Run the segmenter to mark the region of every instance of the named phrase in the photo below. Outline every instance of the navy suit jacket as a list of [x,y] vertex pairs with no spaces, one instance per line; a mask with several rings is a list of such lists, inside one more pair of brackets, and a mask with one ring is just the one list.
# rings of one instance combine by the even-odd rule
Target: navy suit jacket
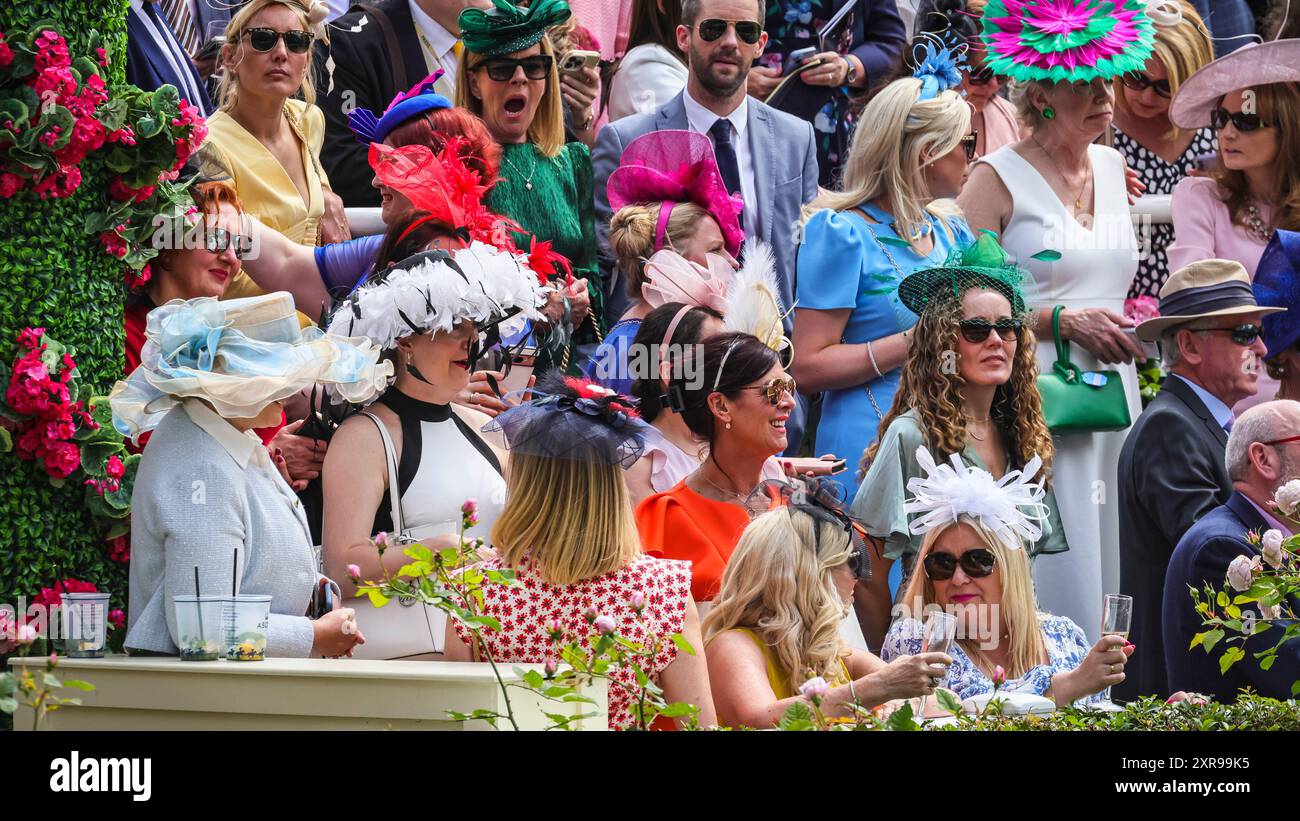
[[[796,243],[802,206],[817,196],[818,164],[812,124],[749,98],[747,134],[756,179],[754,189],[757,202],[745,203],[745,209],[756,209],[759,239],[771,244],[774,255],[781,299],[788,310],[793,304]],[[619,165],[624,148],[635,138],[656,130],[690,130],[682,92],[655,111],[624,117],[601,128],[592,156],[599,260],[605,287],[608,325],[618,320],[627,306],[624,279],[614,276],[615,260],[608,243],[608,226],[612,214],[606,188],[608,177]],[[785,323],[789,332],[791,319]]]
[[[127,15],[127,49],[126,78],[128,82],[146,91],[153,91],[163,85],[171,84],[180,91],[181,97],[202,110],[205,116],[212,114],[214,107],[203,82],[190,59],[176,59],[186,77],[179,76],[165,55],[165,45],[159,42],[133,7],[129,7]],[[161,10],[156,4],[144,2],[141,13],[148,15],[156,30],[166,37],[175,54],[184,55]],[[198,89],[193,94],[187,89]]]
[[[1258,633],[1245,643],[1246,656],[1221,675],[1218,660],[1229,645],[1222,641],[1207,654],[1202,647],[1188,649],[1194,635],[1205,630],[1190,598],[1189,586],[1201,590],[1207,583],[1219,591],[1232,560],[1238,556],[1257,556],[1260,551],[1246,540],[1247,531],[1263,532],[1270,526],[1242,493],[1234,491],[1228,500],[1195,523],[1177,544],[1166,573],[1163,600],[1163,629],[1168,688],[1172,691],[1182,690],[1208,694],[1221,701],[1234,701],[1241,688],[1250,686],[1263,695],[1281,699],[1290,698],[1292,683],[1300,679],[1300,640],[1282,645],[1275,663],[1265,672],[1252,655],[1274,645],[1284,628],[1277,623],[1259,622]],[[1135,643],[1141,646],[1143,636],[1133,633]]]

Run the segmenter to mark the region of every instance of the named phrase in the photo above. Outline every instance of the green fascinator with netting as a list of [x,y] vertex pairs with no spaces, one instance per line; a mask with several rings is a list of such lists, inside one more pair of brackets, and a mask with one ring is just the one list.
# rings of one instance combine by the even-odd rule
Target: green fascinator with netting
[[521,51],[541,41],[548,29],[570,19],[571,11],[565,0],[535,0],[525,9],[504,0],[493,0],[493,7],[487,10],[472,8],[464,9],[458,18],[465,48],[476,54],[486,56],[501,56]]
[[[1026,288],[1032,287],[1032,278],[1029,273],[1017,265],[1000,245],[994,232],[982,229],[974,241],[963,247],[953,247],[944,263],[938,266],[917,270],[902,280],[898,288],[899,299],[913,313],[920,315],[931,301],[940,294],[950,293],[959,298],[967,290],[973,287],[983,287],[998,291],[1008,299],[1016,316],[1024,314],[1027,306]],[[1044,251],[1034,255],[1033,259],[1051,261],[1060,257],[1058,252]]]

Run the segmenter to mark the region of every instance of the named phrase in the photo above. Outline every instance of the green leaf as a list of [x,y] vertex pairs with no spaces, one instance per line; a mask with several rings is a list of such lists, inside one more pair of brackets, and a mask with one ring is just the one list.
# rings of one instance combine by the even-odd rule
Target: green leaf
[[1215,629],[1206,633],[1203,641],[1203,645],[1207,653],[1211,652],[1216,644],[1225,636],[1225,631],[1221,629]]
[[678,633],[673,633],[670,638],[679,651],[692,656],[697,654],[685,637]]
[[939,688],[935,690],[936,700],[942,708],[955,715],[960,715],[964,712],[962,706],[953,693],[945,688]]
[[698,708],[690,703],[680,702],[675,702],[668,705],[661,710],[659,714],[664,717],[675,718],[690,716],[698,712]]
[[898,731],[908,731],[919,730],[920,726],[913,720],[913,711],[910,702],[905,702],[899,709],[892,713],[885,723],[888,729]]
[[782,716],[777,725],[778,729],[782,730],[805,729],[801,726],[797,728],[791,725],[804,724],[811,726],[814,716],[810,707],[800,699],[791,704]]
[[545,686],[545,680],[542,674],[535,670],[529,670],[522,673],[522,680],[530,687],[538,691]]
[[18,706],[18,703],[16,699],[11,697],[0,698],[0,712],[11,714],[15,712]]
[[385,606],[390,600],[380,593],[378,589],[370,588],[365,591],[372,606],[377,608]]
[[1276,654],[1266,656],[1260,660],[1260,668],[1264,671],[1268,671],[1278,659]]
[[87,692],[94,691],[95,687],[94,685],[82,680],[71,679],[63,682],[63,686]]
[[1233,604],[1229,604],[1225,606],[1225,614],[1232,619],[1240,619],[1241,615],[1241,611],[1239,607]]
[[1245,654],[1243,650],[1239,647],[1234,646],[1227,649],[1219,661],[1221,674],[1226,674],[1227,670],[1234,664],[1244,658]]
[[1187,650],[1193,649],[1202,643],[1209,631],[1195,634]]
[[1221,607],[1227,606],[1230,602],[1230,600],[1226,592],[1221,590],[1217,593],[1216,600],[1217,605]]
[[499,621],[493,617],[482,615],[470,615],[463,620],[471,627],[476,625],[488,628],[496,632],[500,632],[502,628]]
[[12,436],[6,428],[0,427],[0,453],[8,453],[12,448]]

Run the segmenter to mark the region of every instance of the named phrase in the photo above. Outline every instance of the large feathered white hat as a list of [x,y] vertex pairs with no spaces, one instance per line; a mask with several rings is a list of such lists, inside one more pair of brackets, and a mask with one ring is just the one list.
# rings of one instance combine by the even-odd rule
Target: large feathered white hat
[[923,446],[917,448],[916,459],[928,476],[910,478],[906,489],[915,495],[904,503],[905,513],[916,515],[908,521],[911,534],[919,534],[955,523],[963,516],[973,519],[997,537],[1009,548],[1018,549],[1024,544],[1033,544],[1041,537],[1042,531],[1039,523],[1048,517],[1049,510],[1042,500],[1045,494],[1042,481],[1032,481],[1042,467],[1042,459],[1036,455],[1020,470],[1010,470],[998,481],[989,472],[966,464],[959,455],[953,453],[950,464],[937,465],[928,450]]
[[783,322],[789,311],[783,306],[779,293],[774,256],[770,245],[751,238],[744,245],[744,262],[729,284],[724,322],[726,330],[751,334],[779,353],[787,350],[785,362],[793,355],[791,341],[784,335]]
[[477,241],[468,247],[454,252],[430,251],[407,258],[357,290],[337,308],[330,321],[330,332],[350,337],[366,337],[383,350],[393,350],[399,338],[426,332],[450,332],[466,318],[482,328],[508,318],[513,322],[542,318],[538,309],[547,301],[537,275],[528,267],[526,258]]

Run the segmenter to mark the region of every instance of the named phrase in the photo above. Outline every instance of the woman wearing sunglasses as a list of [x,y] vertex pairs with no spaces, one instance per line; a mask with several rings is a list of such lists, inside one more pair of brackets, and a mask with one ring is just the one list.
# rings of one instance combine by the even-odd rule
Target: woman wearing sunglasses
[[927,475],[913,483],[914,498],[908,501],[912,534],[924,534],[917,563],[901,601],[907,616],[892,624],[880,655],[887,660],[916,654],[926,646],[926,611],[937,609],[957,617],[956,638],[951,647],[952,665],[942,685],[963,699],[992,691],[997,667],[1003,669],[1006,681],[999,691],[1036,694],[1052,699],[1058,706],[1101,700],[1100,692],[1124,680],[1124,666],[1134,647],[1121,636],[1107,635],[1089,647],[1084,631],[1070,619],[1038,611],[1025,545],[1038,541],[1044,511],[1042,486],[1034,481],[1041,465],[1036,459],[999,484],[988,472],[960,461],[938,465],[923,447],[915,455]]
[[535,0],[526,8],[515,7],[505,0],[499,0],[487,11],[472,7],[461,12],[460,23],[465,51],[459,63],[456,91],[457,105],[479,116],[502,151],[501,178],[484,199],[490,211],[514,220],[525,232],[514,234],[520,247],[529,249],[532,239],[549,241],[555,251],[571,263],[573,280],[562,293],[569,306],[567,320],[573,335],[553,333],[538,357],[539,370],[554,364],[576,371],[588,358],[575,350],[580,345],[588,355],[603,337],[600,275],[597,267],[594,199],[590,152],[583,142],[565,142],[561,87],[553,48],[545,30],[566,21],[572,15],[564,0]]
[[[820,705],[830,717],[850,717],[853,702],[867,709],[891,700],[930,694],[953,660],[947,653],[921,653],[898,657],[887,663],[866,650],[848,647],[841,637],[839,623],[852,609],[855,585],[871,570],[868,548],[855,523],[836,502],[831,489],[811,483],[806,486],[777,483],[764,487],[779,506],[756,517],[745,529],[723,575],[720,591],[703,623],[713,701],[721,726],[768,729],[775,725],[794,702],[807,699],[799,689],[809,678],[820,677],[830,686]],[[766,503],[768,494],[761,492],[755,502]]]
[[[871,100],[861,117],[873,127],[857,129],[839,191],[825,192],[805,208],[807,218],[797,250],[797,287],[793,337],[797,352],[792,371],[806,393],[822,392],[822,409],[815,450],[856,461],[872,441],[873,433],[892,403],[916,315],[897,300],[897,284],[915,268],[939,265],[954,245],[971,241],[970,232],[951,199],[959,191],[975,146],[969,127],[971,109],[952,86],[958,73],[954,64],[949,71],[918,71],[916,76],[893,81]],[[835,476],[850,499],[858,487],[853,472]],[[939,58],[931,53],[927,66]]]
[[[1036,385],[1037,370],[1033,332],[1026,325],[1028,310],[1022,287],[1026,275],[1010,263],[992,235],[984,232],[975,243],[953,252],[946,264],[912,273],[899,287],[899,297],[919,318],[892,407],[879,427],[877,440],[863,455],[860,470],[863,478],[852,508],[872,536],[883,541],[885,561],[879,575],[883,579],[893,563],[901,561],[900,579],[913,568],[921,539],[909,531],[903,503],[910,480],[924,475],[914,456],[922,445],[943,458],[956,454],[968,465],[987,470],[999,478],[1039,457],[1051,468],[1053,444],[1044,421]],[[1044,501],[1050,514],[1040,539],[1028,547],[1030,557],[1068,550],[1054,495],[1049,488]],[[878,600],[863,609],[875,615],[869,640],[878,642],[888,624],[892,592],[874,585]]]
[[666,394],[691,433],[709,453],[699,468],[669,490],[647,497],[636,508],[636,519],[645,552],[653,555],[693,562],[692,594],[697,603],[714,599],[725,566],[749,518],[744,502],[762,479],[766,463],[788,447],[785,425],[795,404],[795,383],[786,373],[775,350],[756,337],[743,333],[724,333],[707,339],[696,350],[699,367],[672,374]]
[[[208,120],[209,136],[203,147],[204,155],[230,177],[248,213],[291,241],[308,247],[347,240],[350,235],[340,199],[329,190],[329,183],[318,159],[324,136],[324,116],[314,105],[315,93],[311,75],[311,48],[317,28],[323,31],[324,3],[319,0],[253,0],[230,19],[221,56],[222,73],[218,89],[219,111]],[[229,286],[227,298],[256,295],[264,292],[246,275],[241,275]],[[304,315],[303,322],[317,317]]]
[[[1155,19],[1155,47],[1142,69],[1122,75],[1116,88],[1113,139],[1114,146],[1140,178],[1148,195],[1170,195],[1179,182],[1218,150],[1213,128],[1180,129],[1169,120],[1170,100],[1181,84],[1214,58],[1207,28],[1189,3],[1178,2],[1179,14]],[[1139,263],[1138,274],[1129,290],[1129,297],[1149,296],[1156,297],[1172,269],[1167,262],[1167,250],[1174,237],[1174,226],[1166,221],[1143,229],[1149,233],[1147,249]]]
[[1184,179],[1175,189],[1173,197],[1174,242],[1169,249],[1169,265],[1173,270],[1207,257],[1240,261],[1252,275],[1274,229],[1300,230],[1300,167],[1294,161],[1300,150],[1300,40],[1280,40],[1256,46],[1251,44],[1207,65],[1181,85],[1170,106],[1170,119],[1181,128],[1213,127],[1218,133],[1220,165],[1210,177]]

